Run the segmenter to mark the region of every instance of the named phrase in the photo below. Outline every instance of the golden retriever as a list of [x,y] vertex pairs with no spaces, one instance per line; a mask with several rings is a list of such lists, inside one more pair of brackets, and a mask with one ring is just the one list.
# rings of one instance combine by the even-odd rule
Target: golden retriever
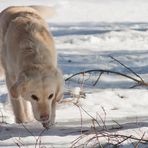
[[56,102],[63,98],[63,83],[64,83],[62,74],[57,66],[57,57],[55,48],[53,38],[51,34],[48,30],[48,26],[35,7],[12,6],[4,10],[0,14],[0,41],[1,61],[5,74],[6,78],[6,82],[10,97],[15,117],[17,123],[27,122],[31,120],[31,113],[28,104],[30,101],[32,108],[33,114],[36,120],[40,121],[46,129],[55,122],[55,116]]

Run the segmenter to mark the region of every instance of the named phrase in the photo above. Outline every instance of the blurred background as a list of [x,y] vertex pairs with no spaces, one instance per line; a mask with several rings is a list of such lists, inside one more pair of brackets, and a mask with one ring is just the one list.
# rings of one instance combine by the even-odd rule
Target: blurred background
[[148,1],[146,0],[95,0],[20,0],[14,0],[16,1],[8,0],[1,0],[0,4],[0,8],[1,10],[6,7],[12,5],[28,5],[32,4],[41,5],[46,5],[52,6],[56,9],[57,13],[56,17],[52,19],[52,21],[69,22],[84,22],[88,21],[95,22],[147,22],[148,20]]

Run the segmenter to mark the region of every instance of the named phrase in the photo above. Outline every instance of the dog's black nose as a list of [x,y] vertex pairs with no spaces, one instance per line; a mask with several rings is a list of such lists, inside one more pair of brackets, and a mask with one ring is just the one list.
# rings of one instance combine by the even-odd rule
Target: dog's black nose
[[40,118],[42,121],[47,121],[49,119],[49,115],[47,114],[43,115],[41,115]]

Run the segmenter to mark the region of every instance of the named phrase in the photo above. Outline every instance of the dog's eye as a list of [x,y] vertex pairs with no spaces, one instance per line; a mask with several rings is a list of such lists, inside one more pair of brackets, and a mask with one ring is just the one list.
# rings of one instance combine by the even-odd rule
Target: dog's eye
[[39,99],[37,96],[33,95],[31,96],[33,100],[38,101]]
[[53,97],[53,93],[49,95],[48,99],[51,99]]

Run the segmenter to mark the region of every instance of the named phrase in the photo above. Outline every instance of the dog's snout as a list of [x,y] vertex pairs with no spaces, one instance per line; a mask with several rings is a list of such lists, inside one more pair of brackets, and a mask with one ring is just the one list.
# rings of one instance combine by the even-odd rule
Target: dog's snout
[[43,115],[41,115],[40,118],[42,121],[45,121],[49,119],[49,115],[47,114]]

